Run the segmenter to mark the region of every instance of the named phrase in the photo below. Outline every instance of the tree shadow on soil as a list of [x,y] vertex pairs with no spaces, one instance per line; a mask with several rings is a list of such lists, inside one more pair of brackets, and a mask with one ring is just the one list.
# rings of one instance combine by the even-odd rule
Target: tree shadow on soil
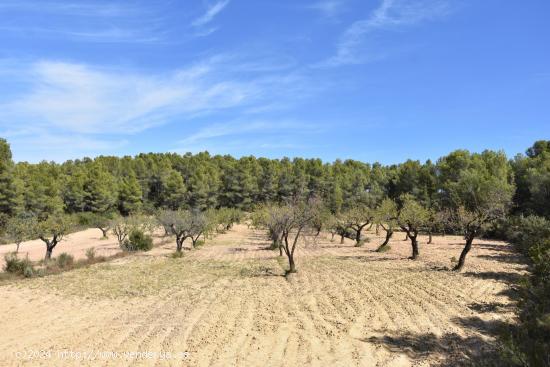
[[267,236],[265,234],[261,234],[251,233],[253,234],[248,234],[247,237],[252,239],[255,240],[265,241]]
[[484,272],[465,272],[461,275],[468,277],[473,277],[482,279],[487,280],[494,280],[506,283],[510,285],[518,284],[523,277],[522,275],[515,272],[510,272],[502,271],[498,272],[490,271],[486,271]]
[[[401,258],[391,257],[379,257],[373,258],[366,255],[341,255],[337,258],[343,260],[354,260],[360,262],[379,262],[390,261],[401,260]],[[406,260],[406,258],[402,258],[402,260]],[[375,253],[378,254],[380,253]]]
[[499,302],[493,302],[489,303],[485,302],[477,302],[468,304],[468,308],[476,312],[481,313],[507,312],[513,311],[514,307],[512,304],[507,304]]
[[432,333],[422,334],[418,335],[409,333],[393,336],[373,337],[364,339],[363,341],[385,346],[390,351],[396,353],[405,353],[412,361],[419,362],[429,358],[432,366],[506,366],[506,362],[502,360],[498,352],[494,347],[478,336],[471,336],[465,337],[461,336],[456,333],[447,333],[442,336],[438,336]]
[[286,275],[287,274],[281,273],[279,269],[274,269],[267,267],[262,266],[252,269],[243,268],[240,272],[240,275],[244,277],[256,278],[263,277],[283,277],[283,279]]
[[412,361],[419,362],[430,358],[431,366],[511,366],[507,361],[503,359],[493,339],[512,326],[502,321],[484,321],[478,317],[454,318],[453,323],[466,329],[475,331],[479,335],[462,336],[456,333],[452,332],[439,336],[432,333],[418,334],[410,333],[401,333],[394,335],[377,336],[361,339],[362,341],[383,346],[393,353],[405,353]]
[[513,251],[512,247],[503,243],[503,244],[480,243],[474,243],[474,245],[472,246],[482,249],[496,251],[500,252],[513,253]]
[[503,253],[495,255],[479,255],[476,257],[487,260],[507,263],[520,264],[526,264],[526,262],[525,258],[521,255],[510,252],[511,253]]
[[445,272],[449,273],[453,271],[453,266],[437,265],[430,265],[428,270],[440,272]]
[[346,249],[354,248],[354,246],[350,244],[337,244],[339,245],[331,244],[320,243],[317,245],[321,248],[326,249],[331,249],[331,248],[335,249],[339,248]]
[[[454,332],[438,335],[432,333],[418,334],[407,332],[402,332],[390,335],[368,337],[360,340],[366,342],[381,345],[395,353],[404,353],[414,362],[429,360],[431,366],[514,366],[503,358],[498,340],[500,336],[511,333],[516,326],[510,323],[499,320],[485,320],[476,316],[471,317],[457,317],[451,320],[453,324],[467,331],[470,335],[464,336]],[[495,280],[506,283],[509,287],[498,294],[506,296],[513,301],[517,300],[518,293],[514,288],[522,278],[521,274],[506,271],[496,272],[470,272],[462,273],[463,276]],[[506,304],[498,302],[488,303],[481,302],[469,304],[467,307],[481,315],[489,313],[512,312],[514,308],[514,302]],[[502,261],[513,262],[516,258],[510,258],[508,254],[503,254]]]

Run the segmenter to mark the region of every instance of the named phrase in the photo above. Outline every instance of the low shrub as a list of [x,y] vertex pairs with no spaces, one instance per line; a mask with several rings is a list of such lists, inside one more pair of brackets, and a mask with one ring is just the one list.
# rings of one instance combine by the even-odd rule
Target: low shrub
[[9,273],[23,275],[26,277],[31,277],[34,273],[34,268],[31,261],[29,259],[27,255],[24,259],[20,259],[16,253],[9,253],[5,255],[5,263],[4,270]]
[[23,273],[24,277],[29,278],[33,276],[34,274],[34,268],[31,266],[26,266],[24,269]]
[[527,255],[529,255],[530,248],[540,243],[541,239],[550,238],[550,221],[542,217],[532,215],[524,217],[522,216],[513,217],[508,220],[506,235],[506,239],[513,244],[522,252]]
[[153,241],[151,236],[147,235],[141,230],[133,230],[130,234],[128,239],[122,243],[121,248],[125,251],[133,252],[134,251],[150,251],[153,247]]
[[372,240],[368,237],[364,237],[364,238],[359,241],[359,242],[355,244],[356,247],[360,247],[366,244],[367,243],[368,243]]
[[96,256],[95,248],[91,247],[92,248],[88,248],[85,253],[87,259],[90,261],[94,260]]
[[56,263],[59,268],[63,269],[68,268],[73,266],[74,262],[74,257],[71,255],[67,253],[61,253],[56,259]]
[[202,247],[205,243],[205,241],[203,240],[197,240],[195,243],[194,247],[197,248]]
[[183,251],[177,251],[171,254],[172,259],[173,258],[182,258],[184,255]]

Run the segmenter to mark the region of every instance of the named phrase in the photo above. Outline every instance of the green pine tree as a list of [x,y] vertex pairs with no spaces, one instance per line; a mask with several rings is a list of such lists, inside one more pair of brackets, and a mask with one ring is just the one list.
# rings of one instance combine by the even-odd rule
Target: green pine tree
[[141,187],[135,175],[132,171],[127,177],[123,178],[119,188],[118,199],[118,208],[121,214],[126,216],[133,213],[139,212],[142,206],[143,195]]
[[62,195],[65,206],[65,210],[70,213],[82,212],[85,207],[85,197],[86,193],[84,187],[87,177],[86,172],[80,167],[75,167],[75,169],[71,170],[64,178]]
[[14,165],[12,159],[12,155],[10,147],[6,140],[0,138],[0,213],[7,216],[11,216],[15,214],[18,203],[18,194],[16,184],[14,180]]
[[113,177],[104,167],[101,163],[94,163],[90,169],[86,183],[84,185],[84,196],[85,210],[97,213],[105,213],[113,209],[116,201],[116,196],[117,192],[115,182]]
[[166,177],[164,182],[165,190],[164,206],[169,209],[176,210],[184,207],[186,203],[187,190],[182,177],[178,171],[172,169]]

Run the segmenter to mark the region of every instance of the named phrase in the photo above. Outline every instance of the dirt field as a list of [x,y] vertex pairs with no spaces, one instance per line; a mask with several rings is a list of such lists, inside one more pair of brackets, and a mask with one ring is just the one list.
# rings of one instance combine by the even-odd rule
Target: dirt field
[[[431,246],[421,237],[421,258],[417,261],[407,260],[411,244],[402,241],[403,234],[397,233],[390,251],[382,254],[373,252],[381,238],[369,233],[371,241],[362,248],[355,248],[350,240],[343,245],[323,237],[318,244],[303,244],[297,254],[298,273],[287,279],[283,276],[287,261],[266,248],[264,234],[241,225],[177,259],[168,256],[176,247],[171,242],[161,245],[149,253],[125,258],[49,277],[19,281],[0,287],[0,366],[20,365],[181,366],[392,366],[459,365],[473,359],[490,358],[495,333],[500,324],[513,320],[512,284],[526,269],[521,260],[505,242],[477,241],[461,274],[446,271],[452,257],[459,257],[463,241],[458,237],[435,237]],[[56,249],[57,254],[65,250],[81,257],[90,244],[99,244],[103,251],[116,251],[113,241],[99,241],[99,230],[89,230],[72,235],[70,241]],[[34,256],[29,243],[21,247]],[[123,353],[142,352],[140,356]]]
[[[63,252],[71,253],[76,259],[85,258],[85,253],[88,248],[92,247],[96,248],[97,255],[110,256],[120,251],[115,235],[110,235],[108,239],[101,239],[103,233],[98,229],[89,229],[82,231],[67,235],[64,240],[57,245],[53,253],[53,257]],[[46,251],[46,245],[40,240],[34,240],[21,243],[19,252],[22,257],[28,255],[32,261],[37,261],[43,259]],[[0,266],[4,266],[4,254],[17,250],[15,244],[9,244],[7,245],[0,245]]]

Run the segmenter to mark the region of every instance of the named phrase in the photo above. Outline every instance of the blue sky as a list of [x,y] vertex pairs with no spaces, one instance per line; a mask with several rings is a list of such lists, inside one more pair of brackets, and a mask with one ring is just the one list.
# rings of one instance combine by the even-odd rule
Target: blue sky
[[63,160],[86,156],[136,154],[140,152],[197,152],[207,150],[211,153],[276,157],[290,156],[319,157],[328,160],[351,158],[370,162],[395,163],[408,159],[435,159],[455,149],[503,149],[511,156],[523,151],[537,139],[550,139],[550,2],[546,0],[513,1],[491,0],[161,0],[149,1],[1,0],[0,11],[0,135],[10,140],[16,161]]

